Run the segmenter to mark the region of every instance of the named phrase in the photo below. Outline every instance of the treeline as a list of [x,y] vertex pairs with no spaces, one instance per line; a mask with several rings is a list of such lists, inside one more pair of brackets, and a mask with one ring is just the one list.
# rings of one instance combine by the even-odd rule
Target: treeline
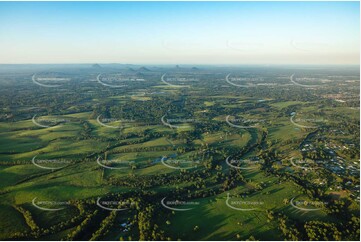
[[32,217],[31,213],[23,208],[17,207],[18,211],[22,213],[27,223],[32,230],[28,231],[17,232],[11,235],[9,239],[14,240],[26,240],[33,239],[31,240],[37,239],[41,237],[54,234],[67,229],[72,228],[78,224],[83,220],[87,213],[81,202],[72,202],[72,205],[76,206],[79,210],[79,214],[78,214],[67,221],[63,221],[57,224],[53,225],[48,228],[42,228],[38,227]]
[[341,223],[336,223],[338,224],[327,222],[314,220],[305,222],[301,222],[288,218],[285,214],[281,213],[273,212],[268,210],[266,211],[269,221],[277,221],[279,230],[282,232],[285,240],[294,241],[326,241],[359,240],[360,236],[360,232],[359,228],[360,222],[359,218],[353,216],[351,220],[347,224]]

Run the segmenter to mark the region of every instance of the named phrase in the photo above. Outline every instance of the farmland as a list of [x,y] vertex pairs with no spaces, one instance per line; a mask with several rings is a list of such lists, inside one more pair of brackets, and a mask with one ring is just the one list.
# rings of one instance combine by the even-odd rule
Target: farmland
[[[90,65],[75,65],[50,67],[43,65],[8,70],[0,65],[0,216],[0,240],[269,240],[359,240],[359,190],[360,148],[359,72],[357,68],[323,68],[243,67],[186,66],[181,68],[171,66],[147,67],[132,65],[109,64],[96,68]],[[298,79],[302,86],[294,84],[290,79],[293,73]],[[38,78],[35,83],[32,78],[35,73]],[[129,79],[119,79],[120,73]],[[232,72],[233,79],[225,78]],[[71,80],[63,82],[64,77]]]

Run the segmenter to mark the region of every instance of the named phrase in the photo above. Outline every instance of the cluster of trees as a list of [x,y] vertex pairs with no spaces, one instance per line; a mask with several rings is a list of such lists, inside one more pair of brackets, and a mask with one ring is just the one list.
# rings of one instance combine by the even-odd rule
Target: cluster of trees
[[57,224],[53,225],[48,228],[41,228],[37,226],[30,212],[22,207],[18,206],[14,207],[23,214],[25,220],[31,229],[31,231],[27,231],[17,232],[12,235],[9,239],[24,240],[41,238],[39,237],[50,235],[67,229],[72,228],[81,222],[87,214],[89,210],[85,209],[83,203],[79,202],[72,202],[72,205],[76,206],[80,213],[78,214],[67,221],[63,221]]
[[[294,222],[292,221],[286,216],[282,214],[279,214],[277,217],[279,228],[281,231],[283,235],[286,240],[295,241],[302,240],[302,237],[300,232],[297,228]],[[275,215],[272,213],[272,215],[268,215],[269,218],[271,218]]]
[[137,216],[137,220],[139,232],[139,240],[143,241],[152,240],[164,241],[168,239],[167,238],[164,233],[154,221],[156,212],[154,205],[148,205],[139,210]]
[[308,238],[308,240],[315,241],[329,241],[327,240],[341,241],[342,239],[341,233],[338,229],[336,225],[332,223],[328,223],[320,221],[309,221],[311,222],[306,222],[304,225],[305,232]]
[[116,210],[112,210],[114,211],[111,211],[109,216],[106,217],[100,224],[100,226],[97,231],[92,234],[91,241],[99,240],[103,237],[108,233],[109,233],[109,230],[113,225],[117,215],[117,211]]
[[19,206],[14,205],[14,208],[22,214],[27,224],[30,228],[32,231],[36,231],[40,229],[39,228],[37,224],[35,222],[30,211],[29,211],[22,207],[18,205]]
[[137,177],[133,176],[121,178],[110,177],[107,182],[111,185],[124,186],[134,188],[150,188],[166,184],[169,185],[175,185],[188,182],[195,182],[199,178],[206,179],[212,175],[208,172],[204,173],[203,171],[199,170],[191,172],[185,170],[181,170],[179,174],[158,174],[150,176],[143,176]]
[[84,220],[72,231],[66,236],[66,240],[81,240],[85,233],[87,233],[89,228],[95,224],[96,224],[97,221],[95,219],[98,214],[99,211],[98,210],[94,210],[93,212],[86,215]]
[[[340,228],[333,223],[331,223],[320,221],[310,221],[303,223],[294,221],[285,215],[281,213],[276,214],[271,211],[266,211],[268,217],[270,221],[275,220],[278,222],[278,227],[286,240],[295,241],[303,240],[316,241],[323,241],[334,240],[339,241],[349,237],[349,234],[342,234]],[[353,237],[354,239],[358,237]]]
[[[265,157],[265,162],[262,166],[262,170],[268,175],[271,174],[278,177],[282,180],[292,181],[301,188],[302,193],[307,194],[311,199],[324,202],[322,208],[331,216],[340,221],[336,226],[336,224],[319,221],[310,221],[304,224],[299,222],[293,221],[282,214],[275,215],[273,212],[267,211],[269,218],[277,217],[280,229],[287,240],[336,240],[349,239],[354,240],[359,238],[359,229],[360,221],[358,217],[354,216],[350,208],[352,201],[348,198],[336,199],[329,195],[325,195],[326,188],[321,186],[301,177],[295,173],[292,174],[283,172],[272,168],[272,160],[280,160],[280,156],[279,158],[272,149],[262,152],[262,157]],[[330,175],[326,176],[330,179]],[[287,205],[289,202],[287,199]]]

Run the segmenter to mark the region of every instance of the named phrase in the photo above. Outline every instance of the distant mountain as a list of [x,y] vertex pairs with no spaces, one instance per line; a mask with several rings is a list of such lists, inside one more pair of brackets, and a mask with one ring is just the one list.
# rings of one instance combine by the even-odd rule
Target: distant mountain
[[199,70],[199,68],[195,67],[190,68],[193,70]]
[[177,64],[175,68],[179,69],[181,67],[178,65]]
[[129,71],[134,72],[136,71],[132,68],[128,68]]
[[143,66],[144,67],[139,68],[138,71],[151,71],[149,69]]
[[97,68],[95,69],[103,68],[98,64],[94,64],[93,63],[92,68]]

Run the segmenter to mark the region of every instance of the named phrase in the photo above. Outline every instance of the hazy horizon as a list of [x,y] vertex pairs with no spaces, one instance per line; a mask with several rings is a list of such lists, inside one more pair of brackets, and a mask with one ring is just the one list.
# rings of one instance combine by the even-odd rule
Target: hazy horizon
[[97,63],[101,64],[124,63],[144,65],[185,65],[355,65],[359,65],[360,51],[359,47],[360,19],[359,2],[0,2],[0,32],[4,34],[0,40],[0,64],[76,64]]

